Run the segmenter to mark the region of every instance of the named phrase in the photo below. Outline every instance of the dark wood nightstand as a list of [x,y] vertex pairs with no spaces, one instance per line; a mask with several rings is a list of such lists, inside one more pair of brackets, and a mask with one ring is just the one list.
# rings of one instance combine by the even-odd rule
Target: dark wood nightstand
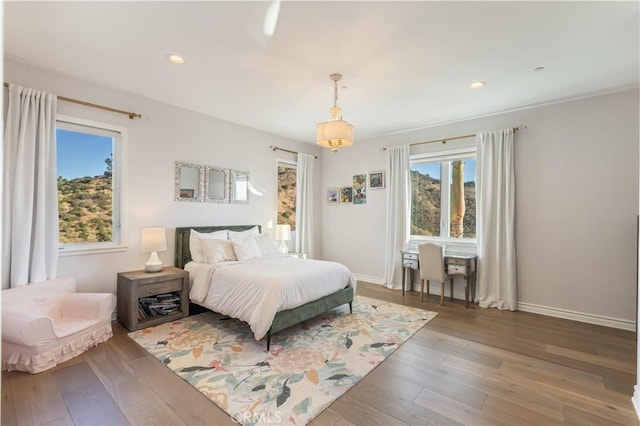
[[[189,290],[189,280],[187,271],[173,267],[165,267],[159,272],[148,273],[143,270],[117,273],[117,313],[118,321],[131,331],[159,324],[188,316],[189,304],[188,294]],[[143,308],[140,304],[140,298],[150,298],[145,300],[156,298],[159,294],[174,299],[179,298],[176,302],[179,306],[172,312],[162,315],[163,309],[148,309],[148,304]]]

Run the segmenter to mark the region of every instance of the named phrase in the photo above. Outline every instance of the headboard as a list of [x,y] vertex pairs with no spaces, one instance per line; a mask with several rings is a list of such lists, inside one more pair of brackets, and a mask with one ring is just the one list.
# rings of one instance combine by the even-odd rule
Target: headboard
[[189,246],[190,232],[193,228],[196,232],[207,233],[223,230],[237,231],[235,232],[247,230],[256,226],[261,232],[261,225],[233,225],[231,226],[204,226],[182,227],[177,227],[175,231],[175,250],[174,265],[178,268],[184,268],[185,264],[192,260]]

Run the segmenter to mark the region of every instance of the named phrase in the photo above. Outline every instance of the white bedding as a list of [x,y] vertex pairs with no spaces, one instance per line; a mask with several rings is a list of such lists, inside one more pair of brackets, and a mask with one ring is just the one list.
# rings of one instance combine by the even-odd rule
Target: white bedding
[[192,301],[219,313],[239,319],[249,324],[257,341],[265,336],[269,329],[277,312],[297,307],[328,295],[348,286],[354,287],[355,292],[356,279],[348,269],[340,263],[299,258],[282,255],[271,255],[244,261],[230,261],[212,265],[190,262],[185,266],[185,270],[189,271],[191,284],[190,297]]

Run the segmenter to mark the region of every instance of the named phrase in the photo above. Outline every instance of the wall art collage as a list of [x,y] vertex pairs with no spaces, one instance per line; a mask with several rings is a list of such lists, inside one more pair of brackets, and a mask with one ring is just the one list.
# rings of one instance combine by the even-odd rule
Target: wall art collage
[[384,171],[375,171],[367,173],[353,175],[351,186],[335,187],[327,189],[327,202],[329,205],[352,204],[366,204],[367,194],[367,190],[371,190],[384,189]]

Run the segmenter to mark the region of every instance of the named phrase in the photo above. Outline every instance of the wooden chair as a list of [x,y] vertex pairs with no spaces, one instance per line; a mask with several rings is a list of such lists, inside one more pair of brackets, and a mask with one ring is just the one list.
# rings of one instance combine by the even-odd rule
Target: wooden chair
[[419,259],[419,266],[421,285],[421,296],[420,300],[423,301],[424,289],[424,283],[427,282],[427,297],[429,296],[430,284],[431,279],[441,283],[441,296],[440,305],[444,305],[444,291],[445,281],[450,279],[451,299],[453,299],[453,277],[448,275],[445,268],[444,253],[444,246],[433,243],[422,243],[418,245]]

